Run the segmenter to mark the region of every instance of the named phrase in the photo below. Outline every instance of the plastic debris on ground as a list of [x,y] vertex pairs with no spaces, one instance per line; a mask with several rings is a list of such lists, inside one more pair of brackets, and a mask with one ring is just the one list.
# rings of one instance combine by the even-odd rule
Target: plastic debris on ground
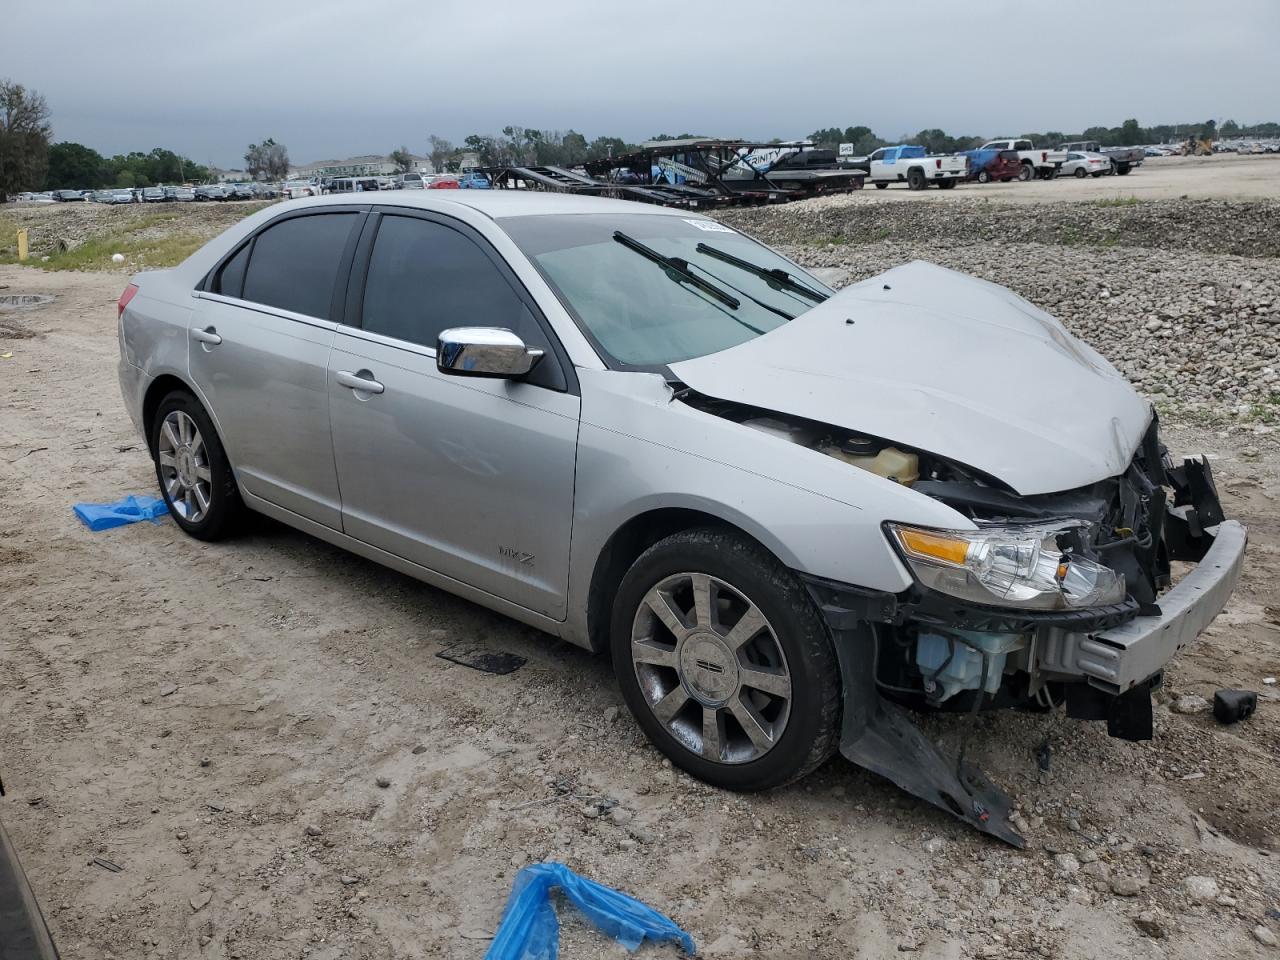
[[667,917],[630,896],[580,876],[562,863],[548,862],[524,867],[517,874],[500,924],[484,960],[556,960],[559,953],[559,920],[549,894],[557,887],[585,916],[594,926],[620,943],[629,951],[635,951],[646,939],[655,942],[675,941],[689,956],[697,952],[691,936]]
[[168,513],[168,507],[163,499],[149,496],[131,496],[110,504],[79,503],[74,505],[73,509],[76,516],[92,531],[96,532],[146,520],[159,523]]

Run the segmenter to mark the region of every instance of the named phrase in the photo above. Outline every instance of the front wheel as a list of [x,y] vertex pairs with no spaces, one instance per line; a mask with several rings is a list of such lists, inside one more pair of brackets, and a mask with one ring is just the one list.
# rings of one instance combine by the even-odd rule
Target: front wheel
[[889,183],[881,181],[882,182],[875,182],[875,187],[880,190],[887,189]]
[[611,625],[612,661],[625,701],[646,735],[676,766],[717,787],[748,791],[780,786],[810,772],[836,752],[840,717],[839,669],[828,634],[811,599],[797,578],[761,546],[734,532],[708,527],[676,533],[646,550],[625,575],[616,596]]
[[987,170],[981,170],[976,177],[977,181],[984,184],[990,182],[991,176]]
[[173,519],[185,532],[198,539],[209,541],[223,539],[233,531],[243,511],[233,472],[209,416],[195,397],[186,391],[175,391],[165,396],[157,410],[152,428],[151,449],[160,488]]

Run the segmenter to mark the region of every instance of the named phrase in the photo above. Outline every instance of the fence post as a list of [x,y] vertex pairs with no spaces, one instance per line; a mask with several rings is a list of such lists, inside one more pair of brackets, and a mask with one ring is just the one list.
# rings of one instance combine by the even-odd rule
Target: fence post
[[18,257],[19,261],[26,261],[29,256],[28,229],[22,229],[17,232],[17,239]]

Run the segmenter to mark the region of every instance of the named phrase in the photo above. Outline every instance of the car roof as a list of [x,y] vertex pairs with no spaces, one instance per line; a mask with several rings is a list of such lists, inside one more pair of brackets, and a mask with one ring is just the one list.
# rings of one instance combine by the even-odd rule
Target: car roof
[[[635,214],[699,216],[691,211],[671,209],[643,203],[598,197],[525,190],[497,190],[468,191],[398,191],[361,193],[359,203],[418,208],[443,212],[460,207],[469,208],[493,219],[542,215],[609,214]],[[351,193],[287,201],[290,206],[341,204],[349,205],[353,202]]]

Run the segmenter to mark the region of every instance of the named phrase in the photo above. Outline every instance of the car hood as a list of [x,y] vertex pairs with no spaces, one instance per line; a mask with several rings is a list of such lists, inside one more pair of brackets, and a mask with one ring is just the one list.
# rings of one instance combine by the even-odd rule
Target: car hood
[[851,286],[771,332],[721,352],[670,365],[677,379],[704,395],[825,423],[929,452],[981,470],[1024,495],[1070,490],[1124,472],[1150,421],[1150,406],[1100,354],[1068,333],[1059,321],[1003,287],[917,260]]

